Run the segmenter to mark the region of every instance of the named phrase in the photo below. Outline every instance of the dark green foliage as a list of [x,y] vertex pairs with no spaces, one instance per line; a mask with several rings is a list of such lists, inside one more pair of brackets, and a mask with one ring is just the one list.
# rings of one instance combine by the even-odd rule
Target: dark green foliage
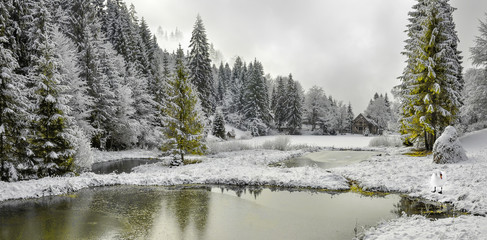
[[204,137],[203,133],[204,127],[200,106],[197,94],[189,80],[184,61],[183,49],[179,48],[177,57],[175,73],[169,82],[168,97],[169,100],[163,110],[163,114],[166,118],[164,132],[166,138],[162,147],[162,151],[171,154],[174,158],[170,165],[179,166],[185,161],[184,156],[188,154],[195,154],[202,155],[206,150],[206,146],[203,142]]
[[203,109],[207,117],[213,113],[215,108],[215,101],[213,95],[214,91],[213,86],[214,86],[211,67],[211,61],[209,57],[209,46],[204,25],[200,16],[198,15],[193,30],[189,48],[191,48],[189,57],[190,81],[196,86]]
[[223,114],[221,110],[217,110],[215,116],[213,123],[213,129],[212,131],[214,136],[218,137],[219,138],[224,139],[226,138],[225,121]]

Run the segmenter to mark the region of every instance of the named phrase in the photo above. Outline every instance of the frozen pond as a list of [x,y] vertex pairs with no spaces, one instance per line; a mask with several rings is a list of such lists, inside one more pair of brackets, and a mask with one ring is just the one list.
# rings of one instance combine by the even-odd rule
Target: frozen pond
[[[313,191],[293,191],[282,189],[256,188],[246,188],[215,186],[165,187],[117,186],[82,190],[66,196],[57,196],[28,200],[19,200],[0,202],[0,239],[350,239],[365,226],[375,226],[380,220],[396,218],[401,212],[430,214],[443,206],[427,205],[393,194],[377,197],[369,197],[354,193],[332,193]],[[453,213],[447,212],[434,217],[449,216]]]
[[315,165],[321,168],[331,168],[343,166],[359,162],[368,159],[373,156],[380,154],[380,152],[366,151],[321,151],[317,152],[308,154],[296,158],[290,159],[274,165],[282,165],[286,167],[294,167],[313,166]]

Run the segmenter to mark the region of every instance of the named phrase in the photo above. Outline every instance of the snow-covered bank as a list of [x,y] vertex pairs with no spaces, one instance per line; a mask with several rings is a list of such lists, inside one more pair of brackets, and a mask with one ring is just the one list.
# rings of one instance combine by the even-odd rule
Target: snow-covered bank
[[[383,156],[376,156],[367,161],[356,164],[338,168],[332,169],[332,172],[346,177],[358,181],[361,187],[365,190],[389,192],[402,192],[414,197],[420,197],[436,201],[453,203],[457,207],[478,214],[487,214],[487,177],[487,158],[487,150],[468,153],[469,160],[461,163],[439,165],[433,163],[432,156],[422,157],[414,157],[398,154],[390,154]],[[443,194],[432,193],[429,183],[430,177],[434,170],[442,170],[446,179],[446,183],[444,187]]]
[[[466,135],[460,140],[467,152],[469,160],[452,164],[433,164],[432,155],[424,157],[413,157],[402,155],[398,150],[391,150],[389,154],[373,157],[369,160],[353,165],[332,169],[332,172],[358,181],[361,187],[368,190],[402,192],[414,197],[420,197],[436,201],[453,203],[457,209],[464,209],[474,214],[487,215],[487,209],[487,156],[487,129]],[[383,223],[376,228],[369,229],[365,234],[364,239],[485,239],[487,235],[487,217],[469,215],[456,218],[450,218],[433,221],[420,216],[404,217]],[[442,194],[432,193],[429,183],[430,176],[434,170],[440,170],[445,173],[446,183]]]
[[202,163],[171,168],[156,164],[139,166],[134,173],[117,175],[113,174],[107,175],[99,175],[91,173],[86,173],[76,177],[43,178],[43,179],[9,183],[0,181],[0,201],[11,199],[40,197],[67,193],[89,187],[117,185],[155,185],[168,186],[184,184],[221,184],[244,185],[266,185],[286,187],[299,187],[322,188],[338,190],[349,189],[348,181],[343,177],[318,168],[305,167],[289,169],[268,167],[268,164],[286,159],[303,153],[303,151],[250,150],[246,151],[219,154],[206,159]]
[[392,239],[417,239],[433,240],[456,239],[470,239],[474,240],[479,239],[484,239],[487,235],[487,218],[475,216],[462,216],[455,218],[450,218],[440,219],[433,221],[422,216],[416,215],[410,217],[404,216],[403,217],[385,222],[374,228],[366,230],[364,240],[381,239],[387,240]]
[[[290,144],[295,146],[298,145],[306,145],[312,147],[323,147],[344,148],[348,149],[353,148],[367,148],[372,137],[366,137],[362,135],[338,135],[334,136],[326,135],[286,135],[285,137],[290,138]],[[280,135],[276,136],[269,136],[255,137],[251,139],[241,140],[243,143],[247,143],[254,146],[258,146],[262,144],[267,141],[272,141],[277,138],[282,136]]]
[[131,149],[133,150],[117,151],[107,151],[93,150],[93,153],[94,163],[103,162],[113,161],[123,159],[138,159],[142,158],[149,159],[160,159],[161,152],[160,151],[156,149],[152,150],[138,149]]

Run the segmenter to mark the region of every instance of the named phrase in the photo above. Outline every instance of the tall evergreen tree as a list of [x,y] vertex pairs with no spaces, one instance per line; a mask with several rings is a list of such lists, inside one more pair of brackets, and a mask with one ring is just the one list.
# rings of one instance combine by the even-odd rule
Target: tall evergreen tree
[[11,1],[2,1],[0,4],[0,181],[14,181],[18,180],[17,165],[25,160],[22,156],[25,149],[26,143],[23,132],[25,131],[27,100],[22,94],[25,82],[25,77],[16,73],[16,69],[20,67],[11,48],[18,45],[12,42],[16,38],[11,36],[17,31],[9,12],[14,8]]
[[268,131],[271,118],[270,105],[266,80],[264,76],[264,72],[262,64],[255,59],[254,62],[249,65],[248,78],[246,82],[244,82],[245,89],[244,96],[244,100],[243,113],[247,128],[251,131],[254,136],[266,135]]
[[464,84],[461,74],[462,69],[460,52],[457,50],[458,40],[452,16],[454,9],[449,5],[448,0],[419,0],[413,7],[414,11],[409,13],[408,38],[404,54],[408,57],[407,65],[400,79],[402,83],[397,87],[402,103],[401,133],[405,135],[405,142],[412,142],[419,138],[423,140],[426,149],[431,150],[436,139],[446,126],[454,124],[457,119],[457,114],[462,104],[460,94]]
[[162,149],[165,152],[169,152],[173,157],[172,166],[180,166],[184,161],[185,154],[202,154],[206,151],[206,147],[203,142],[204,134],[203,136],[204,124],[201,108],[197,94],[188,78],[188,74],[186,69],[183,51],[180,46],[177,52],[176,67],[174,75],[169,83],[168,97],[169,101],[163,110],[166,117],[164,133],[167,138],[164,143]]
[[32,41],[36,43],[31,45],[36,54],[33,57],[35,61],[30,74],[35,92],[34,115],[35,117],[32,124],[33,134],[31,141],[35,160],[39,169],[38,176],[56,175],[61,174],[72,169],[74,161],[73,157],[74,153],[73,147],[66,137],[67,121],[66,113],[70,111],[67,105],[68,99],[61,94],[68,87],[61,84],[61,75],[59,72],[59,67],[54,50],[54,45],[51,38],[53,31],[51,16],[42,0],[35,8],[33,29],[28,30],[34,33]]
[[281,131],[281,128],[285,126],[286,125],[287,117],[287,105],[288,99],[286,98],[287,94],[287,90],[285,86],[284,80],[280,76],[278,79],[275,97],[274,114],[274,119],[276,126],[279,131]]
[[294,81],[291,74],[289,74],[288,84],[287,94],[288,92],[287,99],[287,125],[289,130],[289,134],[293,135],[298,134],[298,130],[302,127],[302,100],[299,91],[298,87],[298,83]]
[[215,106],[215,101],[213,97],[213,87],[214,85],[211,68],[211,61],[209,57],[209,46],[204,25],[200,16],[198,14],[194,27],[189,47],[191,48],[189,57],[190,81],[196,86],[203,109],[207,118],[213,113]]
[[355,116],[352,109],[351,103],[349,103],[347,109],[347,131],[350,133],[352,133],[352,128],[353,122],[355,118]]

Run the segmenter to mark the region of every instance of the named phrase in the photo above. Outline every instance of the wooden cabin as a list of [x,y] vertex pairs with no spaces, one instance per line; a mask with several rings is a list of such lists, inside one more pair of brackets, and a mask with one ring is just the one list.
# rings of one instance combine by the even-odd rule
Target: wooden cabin
[[379,128],[378,124],[373,120],[364,116],[363,114],[359,114],[353,121],[352,126],[352,134],[361,134],[366,135],[370,134],[375,135],[381,134],[381,130]]

